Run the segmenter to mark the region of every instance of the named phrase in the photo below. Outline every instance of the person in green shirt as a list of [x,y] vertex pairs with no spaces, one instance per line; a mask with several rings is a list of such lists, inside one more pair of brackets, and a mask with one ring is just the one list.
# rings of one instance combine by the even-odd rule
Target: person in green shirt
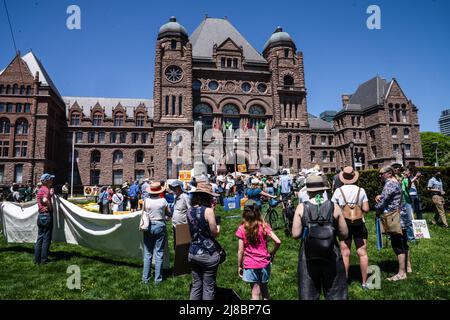
[[32,201],[33,197],[33,187],[31,183],[28,183],[24,193],[24,201],[27,202]]

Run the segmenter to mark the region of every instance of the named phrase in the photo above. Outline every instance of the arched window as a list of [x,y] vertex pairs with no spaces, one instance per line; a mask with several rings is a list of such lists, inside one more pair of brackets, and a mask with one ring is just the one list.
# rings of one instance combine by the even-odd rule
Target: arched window
[[136,116],[136,126],[139,127],[144,127],[145,121],[145,117],[143,113],[138,113]]
[[223,111],[222,111],[224,115],[239,115],[239,110],[235,105],[231,104],[228,104],[223,107]]
[[10,94],[11,92],[11,87],[12,86],[8,85],[6,87],[6,94]]
[[93,126],[101,126],[102,124],[103,116],[101,112],[95,112],[93,116]]
[[292,76],[290,75],[286,75],[285,77],[284,75],[283,81],[285,86],[292,86],[294,84],[294,80]]
[[20,93],[19,92],[18,90],[19,90],[18,84],[14,84],[13,87],[13,92],[11,93],[16,94]]
[[118,127],[123,126],[124,121],[124,117],[123,113],[119,112],[115,114],[114,119],[114,126]]
[[5,89],[4,85],[0,85],[0,94],[4,94],[5,93]]
[[298,149],[300,146],[300,137],[298,134],[296,137],[296,148]]
[[265,110],[262,106],[258,105],[254,105],[249,108],[249,114],[251,115],[255,115],[260,116],[265,115]]
[[392,128],[391,132],[392,134],[392,138],[397,138],[398,130],[397,128]]
[[30,95],[32,93],[32,89],[31,86],[27,86],[26,91],[26,95]]
[[166,139],[167,145],[168,148],[172,147],[172,134],[170,133],[168,134]]
[[212,115],[213,111],[211,107],[207,104],[205,103],[201,103],[197,105],[196,105],[194,109],[194,115]]
[[288,137],[288,148],[290,149],[292,146],[292,137],[290,134]]
[[409,138],[410,131],[409,128],[405,128],[404,131],[404,138],[407,138],[405,139]]
[[310,153],[310,158],[311,160],[309,161],[314,162],[315,160],[315,153],[316,152],[312,151]]
[[98,163],[96,164],[100,163],[101,159],[101,155],[100,151],[96,150],[94,150],[93,152],[92,150],[91,157],[91,163]]
[[3,118],[1,119],[0,120],[0,134],[9,134],[10,132],[10,122],[7,118]]
[[330,151],[330,155],[329,158],[330,162],[333,162],[334,161],[335,153],[334,151]]
[[322,161],[325,162],[327,161],[328,154],[327,151],[323,151],[322,154]]
[[371,130],[369,134],[370,134],[370,137],[371,141],[375,141],[375,131],[373,130]]
[[71,114],[70,123],[72,126],[76,126],[80,125],[81,116],[80,113],[76,112],[72,112]]
[[113,163],[115,164],[119,164],[123,163],[123,155],[122,151],[118,150],[113,153]]
[[25,87],[26,86],[22,85],[20,87],[20,95],[23,95],[25,92]]
[[136,153],[135,158],[135,162],[138,163],[144,163],[144,152],[140,150],[139,149]]
[[25,119],[20,119],[16,122],[15,129],[15,133],[19,135],[27,135],[28,133],[28,121]]
[[224,106],[222,110],[225,124],[226,128],[231,129],[231,128],[235,130],[240,128],[240,120],[239,111],[238,107],[233,104],[228,104]]

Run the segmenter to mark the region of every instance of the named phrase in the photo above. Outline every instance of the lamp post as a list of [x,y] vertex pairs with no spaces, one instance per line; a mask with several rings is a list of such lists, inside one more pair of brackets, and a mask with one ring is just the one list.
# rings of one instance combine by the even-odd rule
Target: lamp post
[[435,167],[439,167],[438,156],[438,147],[439,143],[438,142],[434,142],[432,143],[435,149]]
[[400,144],[401,152],[402,160],[402,164],[405,168],[406,167],[405,158],[405,144],[403,142]]
[[355,146],[353,140],[352,143],[351,141],[349,145],[351,152],[351,157],[352,167],[355,168],[354,153],[354,148]]
[[235,177],[237,176],[236,171],[237,173],[237,145],[239,141],[236,135],[235,136],[233,141],[234,151],[235,162],[234,164],[235,168],[234,172],[235,170]]

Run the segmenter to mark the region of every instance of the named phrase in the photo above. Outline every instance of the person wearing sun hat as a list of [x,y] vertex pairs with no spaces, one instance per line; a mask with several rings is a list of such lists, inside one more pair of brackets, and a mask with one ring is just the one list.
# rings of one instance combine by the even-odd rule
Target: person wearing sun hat
[[[324,181],[323,176],[311,175],[306,180],[306,184],[309,200],[299,204],[294,215],[292,235],[295,239],[302,237],[298,263],[298,291],[300,300],[319,300],[322,292],[326,300],[348,300],[348,292],[345,268],[337,241],[336,236],[345,239],[348,235],[348,229],[339,206],[323,198],[323,192],[329,189],[328,183]],[[318,233],[321,237],[313,237]]]
[[[339,179],[342,183],[344,185],[336,189],[332,197],[332,202],[339,205],[344,212],[353,209],[353,212],[357,212],[360,209],[363,214],[369,213],[369,204],[367,195],[364,189],[356,185],[359,178],[359,172],[354,170],[352,166],[347,166],[339,174]],[[362,288],[367,289],[366,281],[367,281],[368,264],[367,247],[368,232],[365,224],[364,215],[361,218],[353,220],[346,219],[349,232],[348,237],[340,242],[341,251],[346,270],[347,276],[350,264],[351,245],[353,240],[355,244],[357,254],[359,258],[362,278]]]
[[164,257],[164,248],[167,238],[166,219],[170,217],[171,214],[167,202],[164,198],[160,198],[160,194],[164,192],[165,189],[160,182],[152,182],[146,190],[149,196],[144,199],[143,208],[143,214],[147,214],[150,221],[148,230],[144,231],[144,256],[143,279],[144,284],[148,284],[151,276],[151,271],[153,252],[156,251],[155,258],[155,277],[154,281],[156,285],[163,280],[162,272]]
[[214,300],[215,296],[217,271],[220,263],[220,246],[215,239],[220,234],[220,220],[216,218],[214,210],[212,206],[214,199],[220,195],[213,192],[211,184],[207,183],[199,183],[195,191],[191,192],[192,196],[191,201],[191,207],[188,211],[187,216],[191,237],[188,259],[192,272],[192,287],[190,295],[190,300]]

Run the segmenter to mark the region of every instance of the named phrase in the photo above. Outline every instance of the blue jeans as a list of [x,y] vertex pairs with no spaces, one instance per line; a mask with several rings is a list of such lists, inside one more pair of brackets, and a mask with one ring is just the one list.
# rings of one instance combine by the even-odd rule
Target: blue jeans
[[155,261],[155,283],[158,283],[162,281],[162,276],[163,258],[165,242],[167,237],[167,232],[165,223],[161,221],[153,221],[149,227],[149,230],[144,232],[144,241],[143,282],[148,283],[151,277],[151,270],[153,253],[156,248]]
[[[35,244],[35,264],[45,263],[49,262],[48,261],[48,257],[50,249],[50,246],[52,238],[53,222],[53,218],[52,214],[38,214],[38,237]],[[41,225],[45,223],[45,226]]]
[[421,201],[419,196],[417,195],[412,195],[411,197],[413,210],[416,215],[416,217],[418,220],[422,220],[423,218],[421,207]]
[[408,203],[404,203],[401,210],[401,217],[403,224],[402,228],[406,229],[407,236],[407,240],[415,242],[414,229],[413,230],[412,220],[413,216],[412,211],[412,205]]

